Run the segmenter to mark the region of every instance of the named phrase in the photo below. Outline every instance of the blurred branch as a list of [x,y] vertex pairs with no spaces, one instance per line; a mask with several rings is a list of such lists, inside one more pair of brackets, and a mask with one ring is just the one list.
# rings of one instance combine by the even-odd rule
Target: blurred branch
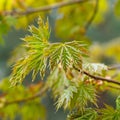
[[55,4],[43,6],[44,7],[32,8],[26,9],[26,11],[14,10],[10,11],[6,11],[2,14],[6,16],[9,15],[16,16],[27,15],[40,12],[44,11],[48,11],[49,10],[63,7],[68,6],[75,4],[86,2],[89,0],[69,0],[71,1],[66,1],[57,3]]
[[75,67],[73,68],[79,72],[83,72],[82,73],[96,80],[100,80],[105,81],[109,83],[113,83],[119,85],[120,85],[120,82],[116,81],[112,79],[109,79],[99,76],[92,75],[86,71],[81,70]]
[[18,103],[26,102],[32,100],[41,96],[48,90],[48,87],[45,86],[40,90],[41,91],[36,94],[30,97],[17,100],[11,101],[7,101],[3,104],[6,106],[7,105]]
[[107,89],[112,88],[118,90],[120,90],[120,87],[110,85],[106,86],[109,88]]
[[99,5],[99,0],[96,0],[96,2],[93,13],[91,17],[88,21],[85,26],[85,30],[88,30],[94,19],[97,13]]
[[113,65],[109,67],[108,66],[108,70],[113,70],[120,69],[120,64],[115,64],[117,65]]

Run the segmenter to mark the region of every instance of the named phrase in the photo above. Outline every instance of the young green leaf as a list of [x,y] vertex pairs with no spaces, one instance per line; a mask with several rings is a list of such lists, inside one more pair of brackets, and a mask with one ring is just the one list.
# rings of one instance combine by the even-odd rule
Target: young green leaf
[[58,99],[56,105],[57,103],[57,110],[61,107],[62,107],[63,105],[64,109],[71,108],[71,102],[73,99],[74,92],[75,93],[77,93],[77,88],[74,86],[70,86],[62,92],[64,93],[62,94],[61,95]]
[[71,42],[61,43],[51,44],[50,49],[50,68],[53,70],[55,66],[59,64],[60,62],[66,72],[67,69],[68,68],[73,65],[78,67],[81,68],[82,64],[82,56],[87,55],[87,51],[84,47],[87,45],[80,41],[73,41]]
[[25,56],[24,56],[19,60],[18,60],[14,66],[11,78],[11,85],[16,85],[17,83],[21,83],[28,74],[32,71],[33,71],[32,79],[34,80],[38,72],[40,71],[40,74],[42,78],[45,74],[45,71],[47,63],[47,58],[46,51],[47,53],[46,49],[49,45],[48,41],[49,37],[49,31],[48,20],[45,24],[39,17],[38,24],[39,27],[37,28],[34,26],[30,26],[29,32],[30,30],[31,34],[32,35],[26,36],[23,40],[25,41],[24,46],[25,46],[27,51],[26,52]]
[[52,90],[53,94],[53,96],[55,99],[58,98],[59,95],[63,94],[64,89],[69,86],[69,82],[70,82],[68,78],[67,78],[64,70],[62,69],[64,68],[60,68],[60,64],[59,63],[58,67],[55,68],[53,72],[52,71],[49,77],[48,76],[47,82],[48,88],[49,86]]
[[96,111],[95,110],[91,108],[86,108],[88,109],[84,109],[86,110],[82,113],[78,111],[76,112],[74,112],[69,115],[68,114],[67,120],[97,120],[98,115]]
[[84,63],[83,66],[83,70],[87,71],[92,74],[100,75],[104,75],[105,73],[108,69],[106,65],[98,63]]
[[120,111],[119,110],[115,110],[113,107],[106,105],[105,106],[106,108],[101,109],[100,112],[101,116],[100,119],[103,120],[120,120]]
[[89,84],[81,83],[80,84],[77,89],[78,89],[78,92],[74,94],[73,98],[74,98],[73,102],[74,100],[74,103],[72,103],[73,107],[77,107],[78,108],[82,111],[84,111],[85,107],[88,105],[88,101],[92,103],[97,106],[96,92],[95,87]]

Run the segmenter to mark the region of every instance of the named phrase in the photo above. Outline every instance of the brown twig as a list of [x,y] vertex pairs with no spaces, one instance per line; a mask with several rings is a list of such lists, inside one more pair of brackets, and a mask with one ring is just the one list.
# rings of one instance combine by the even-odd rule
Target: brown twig
[[48,90],[48,87],[44,86],[39,93],[36,94],[30,97],[22,99],[20,99],[12,101],[7,101],[3,104],[5,104],[5,106],[12,104],[26,102],[32,100],[41,96]]
[[92,75],[85,71],[83,71],[83,73],[90,77],[95,79],[96,80],[100,80],[105,81],[110,83],[114,83],[115,84],[120,85],[120,82],[116,81],[112,79],[108,79],[103,77],[97,76]]
[[82,70],[82,71],[79,69],[75,67],[74,68],[74,69],[80,72],[81,72],[86,75],[96,80],[100,80],[105,81],[110,83],[114,83],[115,84],[120,85],[120,82],[116,81],[112,79],[108,79],[103,77],[92,75],[91,74],[87,72]]
[[85,26],[85,28],[87,31],[90,25],[91,25],[97,13],[99,5],[99,0],[96,0],[95,8],[94,9],[93,13],[91,17],[88,21]]
[[113,65],[109,67],[108,66],[108,70],[113,70],[120,69],[120,64],[115,64],[117,65]]
[[111,89],[112,88],[118,90],[120,90],[120,87],[116,86],[109,85],[107,86],[109,90],[109,87]]
[[47,11],[53,9],[59,8],[63,7],[68,6],[79,3],[87,2],[89,0],[69,0],[71,1],[66,1],[57,3],[55,4],[43,6],[44,7],[32,8],[30,10],[30,8],[25,11],[15,10],[11,11],[7,11],[2,14],[4,15],[8,16],[7,15],[19,16],[23,15],[27,15],[40,12],[43,11]]

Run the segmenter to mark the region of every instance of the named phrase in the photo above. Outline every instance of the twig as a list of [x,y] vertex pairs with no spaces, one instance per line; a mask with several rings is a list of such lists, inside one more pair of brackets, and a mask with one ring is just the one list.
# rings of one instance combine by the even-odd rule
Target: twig
[[108,89],[111,88],[118,90],[120,90],[120,87],[109,85],[108,84]]
[[92,75],[85,71],[83,71],[83,73],[90,77],[95,79],[96,80],[100,80],[112,83],[119,85],[120,85],[120,82],[116,81],[112,79],[108,79],[103,77],[97,76]]
[[4,12],[3,15],[7,15],[5,16],[10,15],[16,16],[23,15],[27,15],[40,12],[43,11],[47,11],[52,9],[59,8],[71,5],[79,3],[87,2],[89,0],[69,0],[71,1],[60,2],[52,5],[48,5],[41,7],[35,8],[31,8],[30,10],[30,8],[25,11],[21,11],[17,10],[9,11]]
[[120,73],[118,71],[111,76],[112,79],[117,77]]
[[116,81],[112,79],[108,79],[103,77],[92,75],[91,74],[87,72],[82,70],[82,71],[77,68],[74,66],[74,69],[80,72],[80,71],[84,74],[96,80],[100,80],[105,81],[110,83],[114,83],[115,84],[120,85],[120,82]]
[[97,13],[99,5],[99,0],[96,0],[96,4],[92,15],[90,19],[88,21],[85,26],[85,28],[87,31],[89,27],[92,23]]
[[120,69],[120,64],[115,64],[117,65],[113,65],[110,67],[108,67],[108,70],[113,70]]
[[11,101],[7,101],[3,104],[8,105],[18,103],[26,102],[32,100],[41,96],[48,90],[48,87],[44,86],[39,93],[36,94],[30,97],[22,99]]

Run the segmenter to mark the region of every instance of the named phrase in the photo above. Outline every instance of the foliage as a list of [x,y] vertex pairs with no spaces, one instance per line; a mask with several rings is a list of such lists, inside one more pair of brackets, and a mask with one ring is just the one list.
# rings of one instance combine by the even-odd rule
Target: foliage
[[[18,86],[13,88],[9,88],[10,85],[9,80],[7,77],[5,80],[4,78],[4,80],[0,82],[0,88],[2,95],[1,93],[0,102],[0,118],[4,118],[2,119],[7,120],[9,117],[10,119],[11,120],[12,120],[16,118],[16,115],[21,117],[22,120],[27,120],[31,119],[33,120],[40,119],[45,120],[46,118],[46,111],[45,107],[41,104],[41,100],[38,98],[32,101],[29,101],[25,103],[17,104],[17,102],[12,104],[6,102],[9,101],[13,101],[18,99],[21,100],[27,97],[29,98],[30,97],[40,90],[43,84],[42,83],[41,81],[39,84],[34,84],[26,88],[27,87],[22,86]],[[30,110],[32,109],[33,111]]]
[[113,110],[115,109],[111,107],[107,105],[106,104],[106,108],[102,109],[101,112],[102,114],[101,119],[104,120],[119,120],[120,118],[120,111],[118,110]]
[[104,75],[104,72],[108,70],[107,66],[103,64],[97,63],[87,63],[83,64],[83,69],[88,71],[92,74],[100,75]]
[[75,113],[76,112],[69,114],[71,115],[68,115],[67,119],[70,120],[96,120],[98,116],[97,112],[91,108],[89,108],[85,110],[84,113],[79,113],[81,112],[77,113],[79,112]]
[[[79,40],[81,36],[85,34],[86,30],[85,24],[87,24],[86,20],[87,21],[89,21],[93,13],[95,7],[96,1],[94,0],[95,1],[86,2],[82,2],[85,4],[78,4],[70,6],[67,7],[67,9],[64,7],[57,11],[58,16],[56,17],[57,21],[55,25],[56,33],[60,37],[66,39],[77,39]],[[0,3],[0,23],[2,26],[5,22],[6,28],[6,30],[9,30],[10,26],[14,26],[15,28],[19,28],[23,27],[26,28],[29,23],[40,14],[37,13],[31,14],[24,16],[24,14],[19,17],[20,12],[26,12],[27,9],[29,13],[29,7],[31,8],[35,8],[42,7],[46,5],[52,5],[50,4],[61,2],[60,0],[45,0],[34,2],[34,0],[24,0],[24,3],[23,0],[10,0],[12,1],[6,0],[1,0]],[[99,9],[95,19],[92,23],[97,24],[104,20],[103,19],[104,14],[108,11],[108,2],[104,0],[101,0],[101,2],[99,2],[98,7]],[[0,36],[2,37],[4,32],[6,31],[2,30],[1,31],[2,34]],[[42,12],[41,14],[42,16],[46,16],[44,15],[49,13],[49,12],[44,14]],[[66,0],[61,0],[64,2],[66,2]],[[9,14],[10,11],[12,11],[12,13]],[[89,11],[93,10],[92,11],[92,12]],[[2,20],[3,18],[4,20],[4,21]],[[73,9],[76,8],[78,9]],[[13,16],[10,15],[12,14]],[[77,15],[77,20],[76,18]],[[72,18],[72,23],[71,21]],[[80,30],[80,35],[79,33]],[[117,11],[119,11],[118,9]],[[8,13],[8,17],[7,15]],[[79,17],[78,15],[79,13]],[[17,18],[18,16],[18,20]],[[65,22],[62,22],[63,21]],[[66,37],[67,36],[69,37]]]
[[[55,66],[59,64],[57,63],[61,63],[61,64],[65,70],[69,67],[69,66],[74,65],[80,68],[82,63],[82,56],[86,55],[87,53],[85,52],[87,52],[85,48],[82,48],[86,45],[81,42],[77,41],[76,41],[61,43],[50,43],[48,42],[49,36],[49,29],[48,22],[44,23],[40,17],[38,21],[39,28],[37,28],[34,26],[30,26],[30,27],[29,31],[33,34],[31,36],[27,36],[23,39],[25,42],[26,43],[22,46],[26,47],[26,53],[24,57],[19,59],[14,68],[11,79],[11,83],[13,86],[17,84],[17,83],[21,83],[26,76],[27,75],[32,71],[33,71],[32,78],[32,80],[34,80],[38,72],[40,72],[40,76],[43,77],[44,77],[48,59],[49,57],[49,65],[51,70],[53,70]],[[24,67],[25,66],[27,67]]]
[[94,86],[90,85],[86,85],[80,78],[77,77],[79,76],[74,76],[73,78],[68,76],[66,76],[64,69],[60,67],[61,68],[56,68],[54,72],[52,72],[52,73],[49,77],[47,83],[48,81],[48,86],[52,88],[53,95],[56,100],[57,98],[56,106],[57,104],[57,109],[58,109],[63,106],[65,110],[66,109],[71,109],[71,110],[75,108],[77,108],[83,110],[84,110],[85,106],[87,106],[88,101],[94,103],[92,104],[96,104],[96,92]]
[[[36,120],[40,119],[45,120],[46,118],[46,110],[42,102],[43,97],[45,92],[46,94],[49,89],[51,94],[51,95],[55,102],[56,108],[57,110],[62,107],[70,112],[67,118],[69,120],[120,120],[120,96],[117,97],[116,102],[116,108],[105,104],[105,108],[100,108],[99,101],[100,93],[108,90],[112,88],[119,91],[120,87],[120,83],[119,81],[120,77],[118,71],[105,65],[103,62],[105,58],[111,58],[112,63],[119,63],[120,59],[120,55],[118,54],[120,51],[120,45],[119,38],[117,42],[113,42],[100,45],[96,45],[92,44],[90,47],[90,41],[86,33],[91,23],[93,26],[102,24],[104,20],[104,16],[109,10],[109,1],[101,0],[76,0],[72,1],[62,0],[44,0],[35,2],[34,0],[10,0],[12,1],[0,0],[0,42],[3,42],[2,38],[4,34],[10,31],[11,27],[20,28],[26,28],[26,26],[38,16],[38,12],[42,12],[40,16],[49,16],[50,18],[54,17],[55,22],[53,26],[50,24],[49,26],[49,20],[48,18],[44,20],[39,16],[37,24],[30,25],[28,30],[30,34],[25,36],[22,40],[22,44],[17,47],[12,53],[12,57],[8,60],[9,64],[13,65],[11,74],[8,78],[4,79],[0,82],[0,115],[1,119],[5,120],[10,119],[12,120],[18,117],[23,120]],[[32,85],[27,83],[22,84],[24,80],[27,81],[29,75],[31,75],[32,82],[37,79],[41,79],[44,80]],[[120,0],[116,0],[114,4],[114,10],[117,16],[119,14],[119,6]],[[55,38],[50,36],[54,30]],[[59,37],[61,41],[57,42],[57,37]],[[51,43],[51,38],[55,39]],[[117,78],[113,81],[112,77]],[[56,15],[52,16],[54,12]],[[109,70],[113,70],[112,72]]]
[[[15,67],[14,68],[12,75],[13,77],[11,79],[13,85],[17,84],[18,83],[22,82],[22,81],[28,73],[33,70],[33,72],[32,79],[34,80],[36,75],[38,72],[39,71],[40,71],[40,75],[43,76],[44,74],[45,69],[46,67],[47,57],[45,51],[45,50],[49,45],[49,43],[47,41],[49,37],[49,33],[48,30],[49,28],[47,22],[46,23],[45,27],[44,24],[41,20],[38,21],[39,27],[40,28],[33,27],[35,26],[30,26],[29,31],[33,34],[28,36],[26,36],[23,40],[27,43],[24,45],[26,48],[26,53],[24,57],[22,58],[17,62]],[[24,67],[25,66],[27,67]]]

